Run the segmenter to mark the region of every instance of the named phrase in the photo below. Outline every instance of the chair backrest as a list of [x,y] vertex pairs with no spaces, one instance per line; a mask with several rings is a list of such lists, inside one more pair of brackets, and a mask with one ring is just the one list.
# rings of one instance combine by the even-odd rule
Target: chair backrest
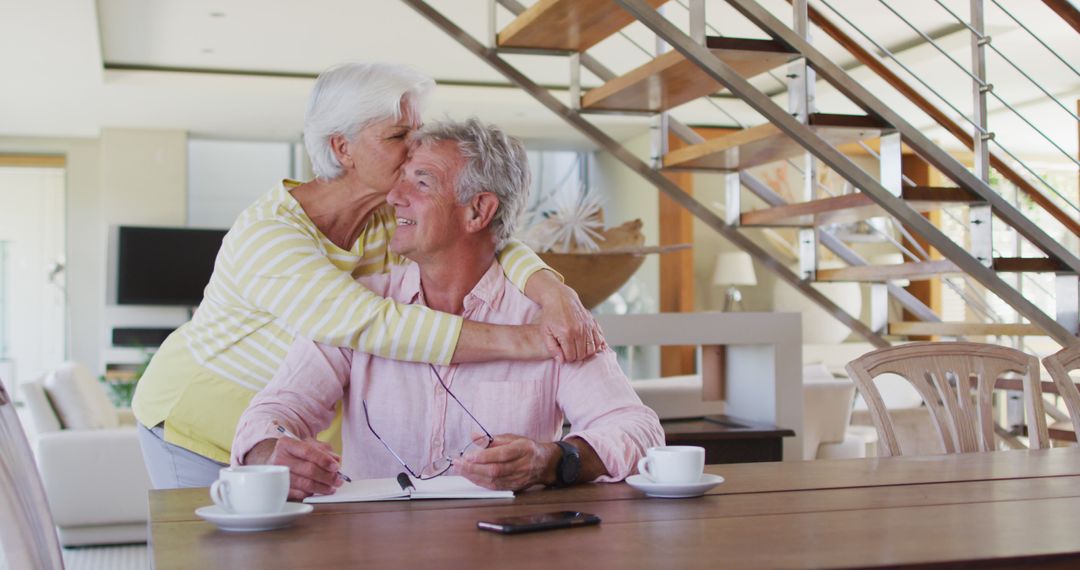
[[867,404],[870,415],[878,431],[885,455],[902,455],[888,412],[872,379],[882,373],[893,373],[908,380],[922,396],[946,452],[955,453],[995,450],[992,392],[999,377],[1008,371],[1022,376],[1030,447],[1045,448],[1049,445],[1037,359],[1021,351],[1002,346],[965,342],[918,342],[878,350],[865,354],[847,365],[847,370]]
[[0,380],[0,565],[13,569],[29,569],[50,570],[63,568],[63,561],[58,538],[39,473],[26,438],[18,419],[12,400]]
[[1043,363],[1057,388],[1059,394],[1065,401],[1073,425],[1074,433],[1080,434],[1080,392],[1074,382],[1069,375],[1070,371],[1080,369],[1080,343],[1077,343],[1043,359]]

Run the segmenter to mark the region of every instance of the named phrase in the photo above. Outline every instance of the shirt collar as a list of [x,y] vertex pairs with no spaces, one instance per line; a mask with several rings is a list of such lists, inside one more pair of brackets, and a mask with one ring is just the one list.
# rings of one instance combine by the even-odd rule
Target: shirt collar
[[[505,282],[502,269],[497,261],[493,261],[491,265],[474,287],[465,297],[463,301],[464,313],[468,315],[484,304],[494,308],[503,296]],[[420,284],[420,272],[418,264],[411,262],[404,267],[400,286],[401,300],[413,304],[419,303],[425,304]]]

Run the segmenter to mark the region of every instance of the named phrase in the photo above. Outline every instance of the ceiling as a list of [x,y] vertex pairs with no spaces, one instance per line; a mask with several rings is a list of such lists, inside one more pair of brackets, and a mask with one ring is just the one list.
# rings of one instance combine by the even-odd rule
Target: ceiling
[[[0,136],[96,137],[102,128],[121,127],[184,129],[194,136],[256,140],[298,140],[305,99],[314,75],[328,66],[347,60],[379,60],[411,65],[435,77],[440,83],[427,114],[431,117],[477,115],[537,143],[588,146],[585,139],[403,3],[391,0],[59,0],[32,2],[0,0]],[[970,107],[971,81],[878,2],[871,0],[827,0],[884,46],[900,50],[902,60],[965,111]],[[1080,78],[1058,62],[991,2],[987,2],[987,26],[994,44],[1073,110],[1080,95]],[[994,55],[988,72],[996,92],[1043,129],[1063,150],[1077,154],[1076,121]],[[938,38],[951,56],[968,65],[969,34],[934,0],[887,0],[922,30]],[[1080,36],[1036,0],[997,0],[1062,54],[1080,54]],[[693,102],[674,111],[683,122],[714,125],[753,124],[763,120],[739,101],[714,97],[725,113],[708,102]],[[486,0],[431,0],[431,4],[481,41],[487,34]],[[538,83],[561,88],[568,83],[568,65],[565,57],[505,55]],[[649,56],[618,35],[588,52],[616,72],[625,72],[647,61]],[[1008,139],[1016,151],[1052,157],[1056,151],[1034,133],[1020,133],[1021,122],[993,111],[1003,105],[992,100],[991,125],[994,130],[1017,129]],[[707,2],[708,22],[723,36],[766,37],[721,0]],[[645,117],[590,116],[615,138],[627,138],[648,128]],[[819,48],[850,67],[854,77],[873,85],[876,80],[820,32],[814,39]],[[822,111],[845,112],[855,108],[824,86],[819,87],[818,104]],[[625,30],[633,41],[652,50],[655,39],[638,23]],[[684,29],[688,16],[681,0],[668,3],[665,14]],[[786,22],[791,11],[784,0],[760,0]],[[968,0],[941,0],[961,17],[967,16]],[[771,92],[781,87],[776,79],[764,75],[753,82]],[[497,9],[499,28],[513,19],[508,10]],[[600,81],[585,71],[582,83],[596,86]],[[831,15],[821,0],[811,0],[814,6]]]

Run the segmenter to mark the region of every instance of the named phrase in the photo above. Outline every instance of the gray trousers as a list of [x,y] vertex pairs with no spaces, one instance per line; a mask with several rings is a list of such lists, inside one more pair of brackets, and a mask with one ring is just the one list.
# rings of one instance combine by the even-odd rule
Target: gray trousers
[[138,429],[138,435],[143,456],[154,488],[163,489],[190,487],[207,487],[218,478],[220,468],[227,466],[188,450],[164,441],[164,428],[161,424],[150,429],[140,423]]

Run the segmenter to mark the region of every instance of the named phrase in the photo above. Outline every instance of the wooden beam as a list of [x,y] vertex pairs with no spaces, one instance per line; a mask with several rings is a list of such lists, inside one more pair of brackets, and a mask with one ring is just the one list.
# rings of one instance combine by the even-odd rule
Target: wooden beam
[[[660,255],[660,312],[685,313],[694,311],[694,263],[692,249]],[[664,193],[658,193],[659,245],[664,246],[693,242],[693,215]],[[691,374],[695,373],[695,347],[685,346],[661,346],[661,377]],[[665,173],[666,177],[689,194],[693,195],[693,174],[688,172]],[[672,135],[669,139],[670,148],[676,148],[684,144],[682,140]]]
[[[905,289],[940,317],[943,308],[942,297],[942,282],[940,278],[936,277],[929,280],[911,281]],[[933,184],[932,175],[940,176],[939,172],[933,171],[928,163],[917,155],[902,155],[902,172],[914,183],[920,187],[929,187]],[[930,247],[928,241],[923,237],[914,232],[910,232],[915,238],[917,243],[925,250],[929,252],[931,259],[941,259],[941,254],[937,250]],[[936,227],[940,227],[941,221],[941,210],[935,210],[922,214]],[[926,341],[939,340],[937,336],[925,336],[917,335],[909,337],[913,340],[922,340]],[[902,319],[909,321],[917,320],[913,314],[905,309],[902,312]],[[914,250],[914,244],[905,238],[902,243],[906,248]]]
[[20,154],[16,155],[0,154],[0,167],[22,167],[45,168],[63,168],[67,165],[65,156],[49,155],[26,155]]
[[702,401],[722,401],[726,399],[726,345],[702,345],[702,368],[701,372],[702,382]]
[[[685,250],[660,255],[660,312],[694,312],[694,259],[692,250]],[[664,193],[658,193],[660,246],[693,243],[693,216]],[[661,376],[683,375],[695,373],[696,346],[661,346]],[[675,172],[664,174],[688,193],[693,194],[693,174],[688,172]],[[721,136],[737,131],[736,129],[700,128],[696,132],[705,138]],[[678,149],[686,144],[677,137],[669,135],[669,149]]]
[[1050,9],[1056,13],[1080,35],[1080,11],[1068,0],[1042,0]]

